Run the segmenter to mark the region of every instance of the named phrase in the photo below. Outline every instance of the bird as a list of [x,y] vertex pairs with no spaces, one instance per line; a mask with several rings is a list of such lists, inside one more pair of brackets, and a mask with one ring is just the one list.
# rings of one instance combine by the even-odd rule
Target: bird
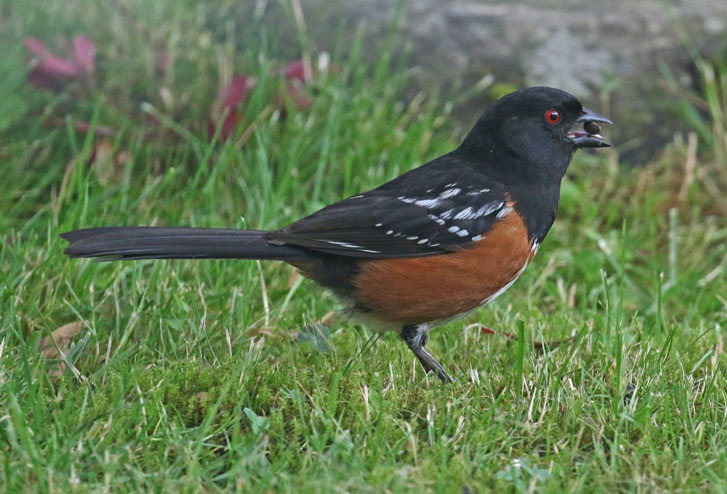
[[276,231],[163,227],[101,227],[76,230],[60,234],[69,243],[64,252],[72,258],[96,258],[100,260],[182,259],[245,259],[285,261],[339,298],[348,315],[377,331],[397,331],[427,373],[433,372],[442,382],[454,382],[447,370],[426,348],[429,330],[496,299],[514,283],[529,264],[554,223],[559,202],[561,182],[576,150],[583,148],[602,148],[611,146],[600,134],[600,124],[613,124],[609,119],[583,106],[575,96],[553,87],[529,87],[504,95],[487,108],[458,147],[375,188],[333,203]]

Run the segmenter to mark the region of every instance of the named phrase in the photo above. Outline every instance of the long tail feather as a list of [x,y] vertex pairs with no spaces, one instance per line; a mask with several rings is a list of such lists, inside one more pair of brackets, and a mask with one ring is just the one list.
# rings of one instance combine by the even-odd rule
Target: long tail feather
[[105,260],[168,259],[257,259],[293,261],[314,259],[318,256],[310,250],[293,246],[271,244],[263,236],[265,231],[253,230],[184,228],[150,227],[104,227],[71,231],[60,235],[71,244],[64,250],[66,254],[73,258],[86,257]]

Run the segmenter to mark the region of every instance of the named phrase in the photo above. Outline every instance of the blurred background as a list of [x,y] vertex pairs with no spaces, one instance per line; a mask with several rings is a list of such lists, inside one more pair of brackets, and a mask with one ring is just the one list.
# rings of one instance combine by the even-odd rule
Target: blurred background
[[[397,89],[403,99],[410,101],[422,92],[454,103],[454,114],[467,127],[487,102],[520,86],[545,85],[562,88],[608,113],[620,124],[612,130],[622,161],[636,165],[654,157],[676,134],[696,129],[702,142],[711,143],[709,93],[724,77],[727,4],[718,0],[683,1],[641,0],[637,2],[564,0],[499,2],[487,1],[304,0],[289,2],[264,0],[199,2],[155,2],[150,5],[132,0],[106,2],[72,1],[59,5],[34,0],[22,5],[4,1],[1,31],[6,48],[3,65],[9,74],[16,65],[36,66],[27,81],[37,89],[59,93],[63,88],[76,103],[91,106],[90,96],[104,96],[106,103],[131,114],[145,101],[177,121],[203,123],[236,75],[258,76],[263,67],[284,71],[286,61],[305,62],[293,78],[303,83],[311,82],[320,56],[340,69],[353,56],[371,68],[386,59],[407,74],[407,82]],[[19,118],[39,108],[20,93],[24,89],[17,76],[3,85],[17,90],[5,104],[4,114]],[[82,36],[88,46],[80,67],[62,66],[63,59],[73,65],[73,38]],[[251,81],[234,103],[241,104],[250,96]],[[39,90],[35,104],[50,99]],[[309,98],[295,93],[300,107]],[[77,106],[69,115],[80,119]],[[83,88],[66,88],[74,82]]]
[[[727,199],[727,3],[723,0],[501,0],[213,0],[0,0],[0,466],[0,492],[142,491],[361,492],[694,492],[727,490],[725,416],[727,408]],[[205,261],[100,263],[66,259],[60,232],[101,225],[161,225],[276,229],[329,203],[372,188],[455,147],[490,101],[521,87],[543,84],[563,88],[616,123],[603,129],[613,149],[577,153],[563,183],[559,217],[530,268],[507,293],[483,309],[432,333],[430,347],[459,382],[446,389],[428,384],[395,334],[379,337],[331,314],[337,302],[279,263]],[[480,331],[480,325],[526,337],[520,342],[576,340],[546,354]]]
[[[516,87],[543,85],[561,88],[594,105],[599,105],[619,124],[612,129],[622,160],[634,164],[648,160],[678,132],[689,129],[699,117],[683,106],[692,93],[703,94],[705,80],[704,63],[718,65],[724,78],[724,63],[727,46],[727,3],[717,0],[682,1],[648,0],[629,2],[618,0],[592,1],[560,0],[532,1],[452,0],[448,1],[426,0],[406,3],[392,1],[360,0],[339,3],[326,1],[302,0],[302,9],[309,12],[310,38],[315,47],[332,50],[337,26],[343,18],[353,33],[358,26],[365,26],[367,40],[371,42],[390,32],[402,32],[404,43],[395,53],[409,53],[408,62],[420,87],[439,89],[451,99],[486,76],[493,86],[477,95],[457,113],[472,120],[484,101]],[[697,113],[708,112],[707,105],[700,105]]]

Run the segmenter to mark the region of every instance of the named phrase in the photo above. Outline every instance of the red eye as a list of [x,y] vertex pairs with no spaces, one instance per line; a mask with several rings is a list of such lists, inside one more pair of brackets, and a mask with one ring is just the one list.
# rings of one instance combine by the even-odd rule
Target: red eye
[[557,110],[551,109],[552,110],[548,110],[545,114],[545,118],[548,123],[553,124],[557,124],[561,119],[561,114]]

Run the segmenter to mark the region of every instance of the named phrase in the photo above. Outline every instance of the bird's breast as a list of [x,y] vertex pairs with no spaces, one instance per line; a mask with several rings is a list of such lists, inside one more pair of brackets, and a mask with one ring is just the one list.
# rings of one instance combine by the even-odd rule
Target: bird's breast
[[352,279],[357,305],[375,314],[382,320],[404,324],[415,324],[448,319],[493,300],[507,289],[525,269],[537,250],[538,244],[530,238],[522,217],[513,209],[478,241],[459,251],[428,257],[363,261],[359,264],[359,271]]

